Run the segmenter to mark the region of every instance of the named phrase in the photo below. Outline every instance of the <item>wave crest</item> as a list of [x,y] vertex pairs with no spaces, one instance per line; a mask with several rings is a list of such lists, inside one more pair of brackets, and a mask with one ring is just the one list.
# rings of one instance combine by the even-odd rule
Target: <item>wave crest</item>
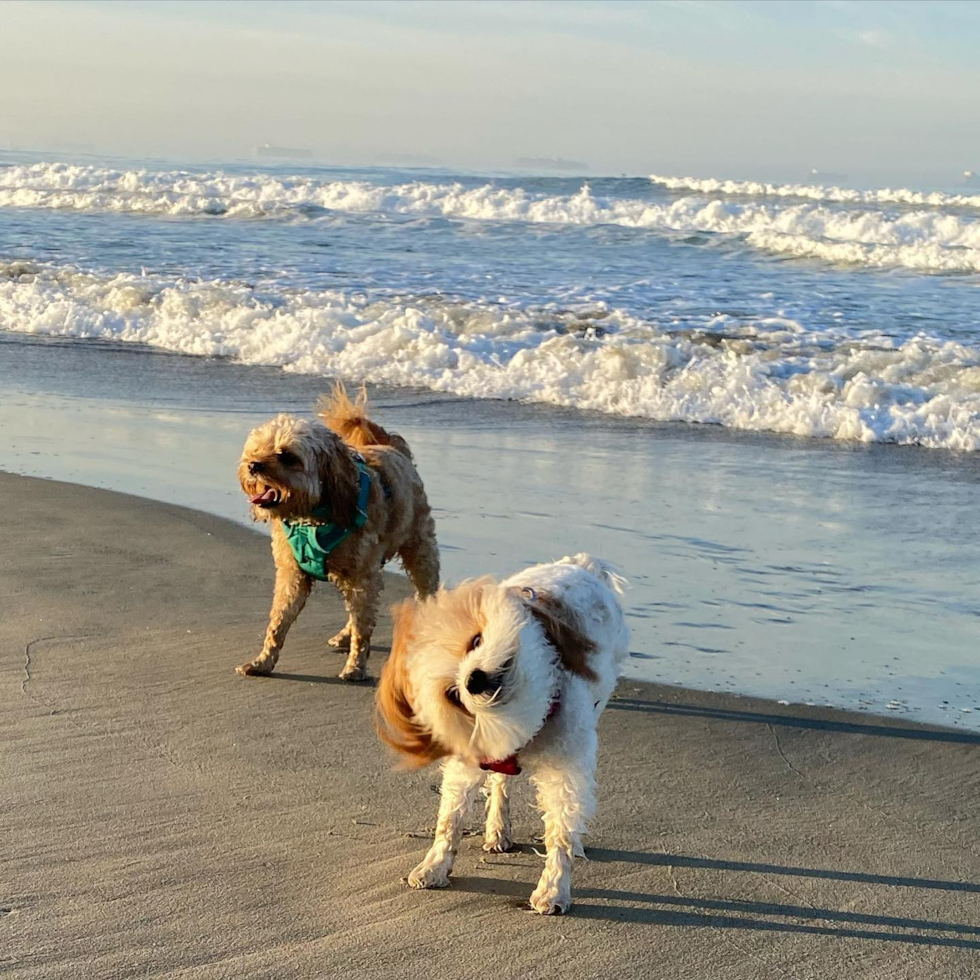
[[964,194],[952,194],[940,191],[918,191],[906,188],[862,190],[829,185],[781,184],[713,178],[675,177],[652,174],[649,178],[652,183],[673,191],[682,191],[705,195],[753,197],[795,198],[830,203],[873,205],[897,204],[918,207],[980,209],[980,195]]
[[433,389],[473,398],[509,398],[653,419],[719,424],[736,429],[969,450],[980,449],[980,349],[921,335],[897,345],[882,337],[850,338],[808,331],[789,319],[763,318],[750,322],[717,318],[708,329],[677,327],[669,330],[604,306],[568,310],[550,306],[536,309],[451,301],[439,298],[364,297],[337,291],[258,289],[244,283],[213,281],[198,282],[132,275],[101,276],[61,265],[0,262],[0,321],[12,331],[142,343],[190,355],[231,357],[245,364],[277,365],[286,370]]
[[[169,215],[206,215],[230,218],[284,217],[307,220],[326,211],[356,214],[377,213],[581,227],[612,225],[653,232],[671,239],[706,233],[722,244],[782,256],[811,258],[833,263],[882,268],[904,268],[926,273],[980,274],[980,219],[933,210],[891,212],[835,208],[823,203],[776,204],[689,196],[666,202],[651,200],[595,196],[587,183],[574,195],[549,195],[487,184],[471,188],[459,183],[415,182],[385,186],[354,180],[321,181],[312,177],[209,173],[121,171],[61,164],[37,164],[0,169],[0,207],[56,208]],[[684,180],[689,189],[703,190],[720,182]]]

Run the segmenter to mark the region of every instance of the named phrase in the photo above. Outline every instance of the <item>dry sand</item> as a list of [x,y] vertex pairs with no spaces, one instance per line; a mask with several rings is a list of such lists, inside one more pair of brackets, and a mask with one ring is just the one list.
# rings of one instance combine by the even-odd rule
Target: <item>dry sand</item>
[[[464,841],[452,889],[412,893],[399,880],[423,854],[435,813],[437,772],[396,773],[372,732],[372,688],[336,681],[340,660],[324,643],[341,618],[338,600],[322,587],[295,628],[273,679],[240,679],[232,668],[258,649],[271,590],[272,565],[264,538],[216,517],[103,491],[0,474],[5,520],[0,539],[0,841],[0,975],[10,980],[78,978],[598,977],[717,978],[973,978],[980,975],[980,737],[836,712],[626,683],[602,720],[599,806],[586,861],[576,865],[575,908],[568,917],[544,919],[521,910],[542,864],[530,846],[540,827],[522,788],[515,807],[519,852],[485,857],[476,837]],[[376,635],[375,674],[389,640],[386,620]],[[388,595],[395,599],[404,581],[391,577]]]

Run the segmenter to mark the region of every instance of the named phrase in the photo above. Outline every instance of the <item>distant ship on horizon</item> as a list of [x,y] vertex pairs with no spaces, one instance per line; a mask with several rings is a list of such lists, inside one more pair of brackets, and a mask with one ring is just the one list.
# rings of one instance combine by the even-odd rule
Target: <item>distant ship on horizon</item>
[[588,171],[590,167],[585,162],[569,160],[556,157],[523,157],[515,161],[514,167],[525,169],[538,169],[557,170],[581,172]]
[[809,175],[810,179],[828,182],[839,182],[848,179],[846,174],[829,171],[822,171],[816,168],[811,168]]
[[305,148],[291,148],[279,146],[268,143],[264,143],[256,147],[255,152],[258,157],[269,157],[287,159],[311,159],[313,155],[312,150]]

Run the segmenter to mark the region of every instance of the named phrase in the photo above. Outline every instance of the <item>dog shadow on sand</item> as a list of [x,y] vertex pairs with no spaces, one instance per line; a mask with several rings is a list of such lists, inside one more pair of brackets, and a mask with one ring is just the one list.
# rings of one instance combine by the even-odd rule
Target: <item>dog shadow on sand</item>
[[[920,946],[980,950],[980,925],[837,910],[819,907],[598,888],[575,887],[571,916],[578,919],[628,923],[638,926],[726,929],[821,936]],[[590,847],[586,851],[588,861],[641,867],[658,866],[672,871],[679,868],[724,872],[820,879],[877,886],[967,893],[980,896],[980,883],[962,882],[718,859],[665,853]],[[980,735],[964,732],[872,724],[617,697],[608,704],[611,709],[709,718],[724,721],[771,724],[874,736],[973,744],[980,744]],[[510,897],[515,908],[528,910],[529,883],[490,876],[453,876],[453,891]],[[342,685],[350,683],[333,676],[276,672],[267,679]],[[526,866],[536,868],[540,852],[533,844],[516,845],[506,866],[513,869],[523,866],[522,857],[530,858]],[[373,651],[381,662],[389,650],[379,646]],[[370,676],[362,684],[373,687],[375,680]]]
[[[798,905],[583,887],[575,887],[572,917],[664,927],[731,929],[837,937],[931,947],[947,947],[980,950],[980,925],[845,911]],[[824,879],[878,886],[980,894],[979,883],[950,881],[707,858],[691,856],[590,847],[585,853],[592,862],[694,869]],[[721,721],[775,725],[883,737],[980,745],[980,734],[889,724],[861,723],[814,717],[742,710],[623,697],[610,700],[609,709],[711,719]],[[464,891],[512,895],[516,899],[526,898],[527,884],[502,879],[467,877],[453,879],[454,887]],[[527,844],[518,850],[531,856],[537,852]]]
[[980,745],[980,733],[954,731],[928,727],[906,727],[892,723],[880,724],[847,721],[801,715],[763,712],[615,696],[608,703],[608,709],[632,712],[643,712],[670,716],[700,718],[719,721],[764,724],[821,731],[882,737],[950,743]]
[[[344,687],[375,687],[377,683],[376,677],[370,675],[357,682],[351,682],[334,675],[318,675],[277,670],[269,675],[256,675],[257,680],[268,681],[287,681],[334,685]],[[379,664],[384,662],[390,652],[390,648],[386,646],[372,647],[372,656],[377,658]]]
[[[569,914],[574,918],[629,923],[648,926],[729,929],[837,937],[923,946],[980,950],[980,925],[844,911],[816,907],[765,902],[687,897],[677,894],[650,893],[578,886],[574,891],[575,904]],[[966,892],[980,895],[980,884],[712,859],[680,855],[595,848],[587,848],[587,858],[594,862],[713,870],[727,872],[750,872],[922,889]],[[465,892],[512,896],[516,907],[526,908],[528,885],[522,882],[481,876],[453,877],[452,889]],[[537,852],[529,844],[514,849],[531,856]],[[936,932],[952,933],[946,936],[929,934]],[[783,922],[770,916],[790,919]]]

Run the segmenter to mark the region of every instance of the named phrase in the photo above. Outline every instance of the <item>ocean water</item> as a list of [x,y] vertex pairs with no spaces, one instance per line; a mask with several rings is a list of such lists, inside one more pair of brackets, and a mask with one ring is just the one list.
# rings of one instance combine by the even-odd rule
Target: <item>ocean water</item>
[[980,457],[980,196],[965,189],[813,187],[674,177],[580,178],[238,165],[192,168],[27,160],[11,156],[0,177],[0,467],[127,490],[245,520],[246,508],[233,478],[235,460],[247,429],[277,410],[307,411],[329,376],[368,382],[381,419],[409,436],[435,504],[446,577],[498,572],[585,548],[617,561],[634,583],[626,602],[634,637],[630,676],[980,727],[980,530],[975,519]]
[[972,451],[980,447],[980,193],[776,185],[656,176],[624,178],[481,176],[433,172],[244,166],[194,169],[117,168],[46,161],[0,166],[0,318],[7,330],[137,342],[185,354],[230,357],[243,363],[435,390],[473,398],[514,399],[651,419],[715,424],[734,429]]

